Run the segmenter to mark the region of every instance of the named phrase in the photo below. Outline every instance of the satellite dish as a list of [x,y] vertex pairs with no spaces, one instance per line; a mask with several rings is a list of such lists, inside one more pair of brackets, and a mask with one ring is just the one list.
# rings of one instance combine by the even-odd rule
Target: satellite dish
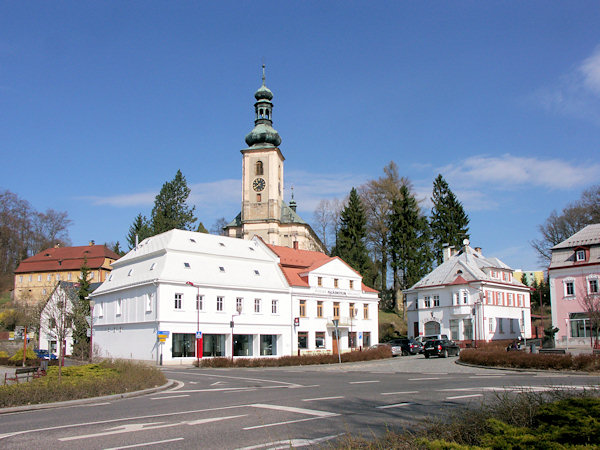
[[470,242],[469,243],[469,239],[464,239],[463,241],[463,245],[466,246],[468,246]]

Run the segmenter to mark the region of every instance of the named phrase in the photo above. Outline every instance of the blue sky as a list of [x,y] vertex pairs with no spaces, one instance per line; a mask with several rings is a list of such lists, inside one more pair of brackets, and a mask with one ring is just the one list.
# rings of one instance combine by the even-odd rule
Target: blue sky
[[0,189],[9,189],[41,211],[51,208],[68,212],[73,224],[69,232],[74,245],[120,241],[122,245],[136,213],[149,214],[160,187],[181,169],[192,189],[191,201],[208,229],[220,216],[230,220],[241,210],[241,149],[245,147],[244,136],[253,128],[253,94],[260,85],[261,62],[267,63],[267,84],[274,94],[274,126],[282,136],[287,200],[292,184],[301,216],[310,222],[319,199],[343,198],[351,188],[381,175],[383,167],[393,159],[402,175],[410,178],[420,198],[428,199],[434,177],[441,172],[471,217],[471,243],[515,268],[530,270],[540,267],[528,242],[538,237],[537,227],[554,209],[559,210],[600,179],[600,4],[591,1],[325,2],[189,2],[185,1],[23,2],[0,1]]

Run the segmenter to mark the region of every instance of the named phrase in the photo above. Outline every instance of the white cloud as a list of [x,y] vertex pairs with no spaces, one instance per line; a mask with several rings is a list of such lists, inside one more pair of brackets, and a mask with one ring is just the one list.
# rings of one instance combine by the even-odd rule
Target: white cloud
[[598,46],[591,55],[570,72],[566,74],[553,86],[544,87],[533,94],[534,101],[549,111],[572,116],[591,121],[600,125],[600,46]]
[[107,197],[92,196],[82,197],[91,201],[93,205],[121,207],[140,206],[147,206],[153,204],[156,193],[150,192],[144,193],[123,194]]
[[481,155],[468,158],[463,161],[440,168],[439,170],[450,183],[461,188],[467,188],[515,190],[527,186],[531,186],[555,189],[570,189],[585,186],[596,182],[600,177],[600,163],[587,163],[575,164],[566,160],[556,159],[541,159],[533,157],[523,157],[506,154],[499,156],[492,156]]

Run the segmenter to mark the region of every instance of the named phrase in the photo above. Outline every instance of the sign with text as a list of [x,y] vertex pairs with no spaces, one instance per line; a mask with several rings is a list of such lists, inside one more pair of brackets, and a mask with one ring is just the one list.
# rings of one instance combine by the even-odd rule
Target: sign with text
[[165,342],[166,340],[169,336],[170,332],[168,331],[158,331],[157,334],[158,340],[161,342]]

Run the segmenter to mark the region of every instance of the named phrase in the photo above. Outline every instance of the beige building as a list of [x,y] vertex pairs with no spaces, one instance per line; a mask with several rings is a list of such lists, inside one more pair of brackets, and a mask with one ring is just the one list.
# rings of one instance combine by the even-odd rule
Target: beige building
[[111,264],[121,256],[102,245],[96,245],[92,242],[87,246],[49,248],[21,262],[15,272],[13,297],[15,301],[30,304],[36,304],[47,299],[59,281],[76,282],[80,278],[81,268],[85,263],[90,271],[89,282],[103,282],[112,269]]
[[533,285],[532,284],[535,278],[538,284],[545,280],[545,276],[544,271],[524,271],[520,269],[516,269],[514,273],[514,277],[520,281],[522,280],[523,274],[525,274],[527,278],[529,285]]
[[242,208],[240,214],[226,226],[227,236],[250,240],[254,236],[259,236],[268,244],[300,249],[304,250],[325,251],[324,246],[309,224],[304,221],[296,212],[296,204],[293,197],[288,205],[283,199],[284,179],[284,157],[279,147],[281,139],[276,130],[272,128],[273,93],[265,86],[264,65],[263,68],[263,83],[255,94],[255,127],[245,138],[248,148],[242,150]]

